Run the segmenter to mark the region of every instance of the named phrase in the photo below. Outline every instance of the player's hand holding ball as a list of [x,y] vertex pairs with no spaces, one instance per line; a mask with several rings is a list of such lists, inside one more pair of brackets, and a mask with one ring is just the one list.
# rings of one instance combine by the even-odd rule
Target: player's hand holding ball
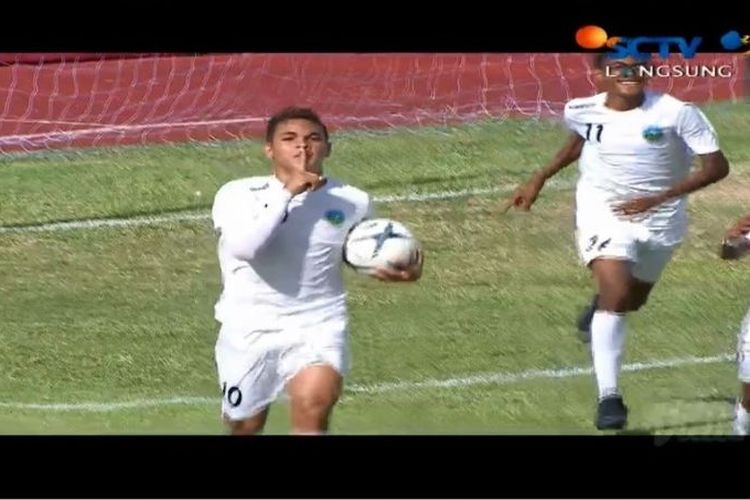
[[403,282],[417,281],[421,276],[422,272],[424,255],[421,249],[416,249],[413,262],[404,264],[396,264],[389,266],[378,267],[372,272],[372,276],[383,281],[405,281]]
[[383,281],[400,281],[404,282],[415,281],[421,277],[424,257],[420,244],[408,228],[395,220],[383,218],[363,221],[352,229],[348,235],[344,250],[344,261],[358,272],[369,275]]

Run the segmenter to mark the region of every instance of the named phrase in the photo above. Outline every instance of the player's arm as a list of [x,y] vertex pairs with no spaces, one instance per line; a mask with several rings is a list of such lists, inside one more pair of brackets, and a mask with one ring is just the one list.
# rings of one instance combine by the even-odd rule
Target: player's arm
[[372,276],[382,281],[401,282],[411,282],[419,280],[421,276],[424,262],[424,257],[423,250],[417,250],[413,261],[408,266],[392,268],[385,267],[376,269],[373,271]]
[[[219,217],[215,217],[215,226],[220,235],[222,245],[232,257],[242,260],[253,260],[261,249],[273,238],[285,217],[292,194],[282,186],[270,185],[264,191],[254,192],[233,193],[233,200],[225,200],[226,205],[223,214]],[[222,199],[216,202],[221,203]]]
[[579,158],[584,144],[584,138],[575,132],[571,132],[566,141],[551,161],[543,168],[535,172],[527,182],[516,189],[512,195],[507,207],[513,206],[528,211],[537,198],[539,193],[547,180],[555,175],[561,170],[571,164]]
[[231,256],[241,260],[253,260],[262,249],[271,241],[286,218],[288,205],[293,196],[307,190],[316,189],[325,183],[325,179],[311,172],[298,172],[282,186],[272,184],[262,191],[234,194],[234,199],[226,201],[220,216],[215,217],[215,225],[222,238],[222,244]]
[[690,194],[717,182],[729,175],[729,163],[720,148],[715,131],[701,111],[693,105],[685,105],[680,112],[676,128],[677,133],[700,159],[700,168],[690,173],[686,178],[660,193],[627,201],[615,208],[615,212],[624,215],[632,215],[644,212],[669,200]]
[[548,179],[552,177],[564,168],[571,164],[579,158],[584,144],[584,138],[575,132],[571,132],[564,144],[551,161],[543,168],[535,173],[532,179],[536,178],[543,184]]
[[707,154],[699,155],[701,165],[699,169],[694,172],[684,180],[678,183],[667,190],[661,195],[662,202],[691,193],[717,182],[727,176],[729,172],[729,165],[727,160],[722,151],[718,150]]

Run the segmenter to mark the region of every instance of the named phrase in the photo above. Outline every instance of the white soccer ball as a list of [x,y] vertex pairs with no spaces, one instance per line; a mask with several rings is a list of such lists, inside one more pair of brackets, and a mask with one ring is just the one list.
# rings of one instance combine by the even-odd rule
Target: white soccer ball
[[410,230],[402,224],[390,219],[380,218],[362,221],[351,229],[347,237],[344,247],[344,261],[358,272],[369,274],[376,268],[383,267],[406,266],[416,261],[420,245]]

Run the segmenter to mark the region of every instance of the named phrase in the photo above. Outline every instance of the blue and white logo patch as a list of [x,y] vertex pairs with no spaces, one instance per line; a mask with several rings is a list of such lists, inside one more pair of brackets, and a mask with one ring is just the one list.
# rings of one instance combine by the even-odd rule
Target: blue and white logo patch
[[662,139],[664,135],[663,129],[657,126],[652,125],[645,128],[642,134],[645,140],[649,142],[656,142]]
[[345,221],[345,216],[344,212],[338,209],[332,209],[325,212],[325,217],[328,222],[335,226],[341,225]]

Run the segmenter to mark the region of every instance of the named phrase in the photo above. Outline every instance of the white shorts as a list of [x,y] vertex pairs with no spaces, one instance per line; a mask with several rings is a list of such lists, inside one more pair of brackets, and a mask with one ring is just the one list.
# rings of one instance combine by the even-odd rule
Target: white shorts
[[349,369],[346,320],[328,322],[300,329],[254,331],[249,328],[241,328],[222,325],[215,348],[215,357],[222,396],[222,415],[231,420],[243,420],[256,415],[276,400],[285,389],[287,382],[305,367],[318,364],[328,364],[344,376]]
[[576,240],[579,257],[584,265],[589,266],[592,261],[598,258],[606,258],[627,260],[633,263],[632,272],[634,277],[639,280],[650,283],[656,283],[672,257],[679,244],[664,244],[660,242],[658,236],[651,234],[647,228],[634,223],[617,220],[607,220],[606,222],[596,221],[580,223],[576,230]]

